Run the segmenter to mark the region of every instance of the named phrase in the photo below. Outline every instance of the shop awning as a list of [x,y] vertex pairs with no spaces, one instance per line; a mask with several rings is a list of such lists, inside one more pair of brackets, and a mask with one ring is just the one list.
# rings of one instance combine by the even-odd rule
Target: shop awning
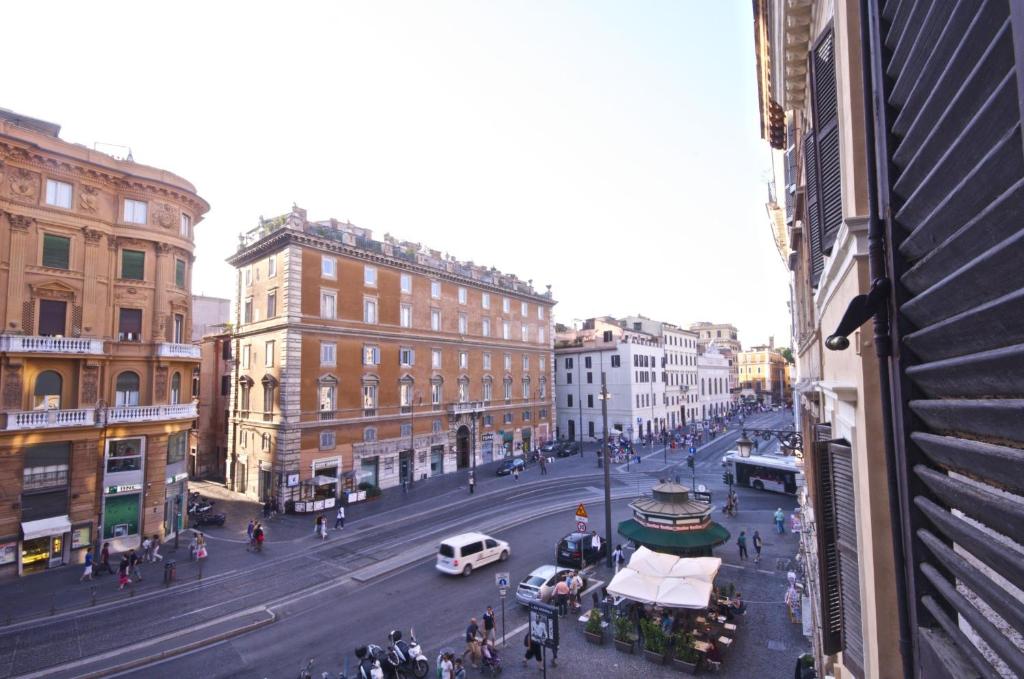
[[730,538],[730,533],[725,528],[714,522],[710,523],[707,529],[690,531],[679,531],[659,530],[643,526],[631,519],[619,524],[617,532],[624,537],[656,551],[671,552],[686,551],[713,547],[724,543]]
[[642,574],[627,567],[617,573],[607,587],[609,593],[635,601],[674,608],[703,609],[708,606],[712,589],[711,583],[693,578],[660,577]]
[[21,524],[24,535],[24,540],[30,540],[42,537],[57,535],[62,535],[71,530],[71,523],[68,515],[62,515],[33,521],[25,522]]
[[719,557],[698,557],[684,558],[672,554],[660,553],[641,546],[633,554],[628,564],[629,568],[642,574],[661,577],[676,577],[691,578],[711,583],[715,580],[722,562]]
[[324,475],[318,475],[313,478],[313,485],[320,486],[334,484],[338,482],[338,478]]

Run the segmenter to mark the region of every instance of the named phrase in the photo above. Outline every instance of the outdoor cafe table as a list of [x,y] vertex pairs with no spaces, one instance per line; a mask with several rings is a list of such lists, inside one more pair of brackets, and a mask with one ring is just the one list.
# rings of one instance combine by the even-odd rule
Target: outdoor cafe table
[[700,652],[705,653],[709,652],[711,648],[711,643],[697,640],[692,641],[692,647],[696,650]]

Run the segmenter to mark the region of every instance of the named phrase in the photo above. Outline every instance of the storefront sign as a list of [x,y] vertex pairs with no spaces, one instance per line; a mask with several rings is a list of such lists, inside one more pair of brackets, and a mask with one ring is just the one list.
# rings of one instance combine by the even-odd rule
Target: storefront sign
[[72,549],[78,549],[91,546],[92,541],[91,534],[91,523],[83,526],[73,527],[71,534],[71,545]]
[[106,487],[106,494],[110,495],[129,492],[139,491],[143,488],[141,484],[126,484],[124,485],[110,486]]
[[173,476],[168,476],[166,479],[166,484],[169,485],[184,480],[188,477],[188,472],[183,472]]
[[17,541],[0,543],[0,565],[16,563],[17,559],[17,553],[18,545]]
[[287,487],[295,487],[299,485],[299,473],[292,473],[287,475]]

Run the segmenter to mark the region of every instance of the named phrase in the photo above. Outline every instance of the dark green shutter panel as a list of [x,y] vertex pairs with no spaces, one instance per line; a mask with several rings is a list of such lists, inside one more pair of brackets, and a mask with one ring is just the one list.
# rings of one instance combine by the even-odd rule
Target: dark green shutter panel
[[833,477],[832,486],[834,503],[835,535],[839,558],[842,607],[842,639],[844,664],[856,676],[864,676],[863,664],[864,654],[862,628],[856,518],[856,507],[854,497],[854,483],[851,447],[842,444],[830,443],[828,449]]
[[176,265],[175,274],[175,278],[176,286],[181,288],[185,287],[185,272],[186,274],[185,263],[183,260],[175,260]]
[[144,274],[145,252],[122,250],[122,267],[121,278],[131,280],[144,280]]
[[812,450],[814,475],[814,484],[812,488],[812,500],[815,514],[819,586],[823,651],[827,654],[834,654],[842,650],[842,609],[839,556],[836,534],[832,464],[828,442],[831,438],[831,427],[827,424],[815,426],[815,439]]
[[57,236],[48,234],[44,234],[42,265],[45,267],[63,269],[69,269],[70,238]]
[[804,145],[805,150],[806,196],[806,207],[809,242],[809,273],[812,286],[817,286],[823,269],[822,238],[819,188],[816,151],[817,146],[814,133],[810,133],[805,136]]
[[821,251],[825,254],[830,254],[838,230],[842,223],[842,195],[837,106],[837,88],[834,52],[834,31],[830,28],[820,37],[811,54],[812,102],[816,142],[816,160],[818,179],[821,240]]
[[797,148],[795,124],[792,118],[788,121],[787,132],[787,148],[785,152],[785,160],[784,169],[786,224],[793,224],[796,204],[796,190],[797,178],[796,174]]

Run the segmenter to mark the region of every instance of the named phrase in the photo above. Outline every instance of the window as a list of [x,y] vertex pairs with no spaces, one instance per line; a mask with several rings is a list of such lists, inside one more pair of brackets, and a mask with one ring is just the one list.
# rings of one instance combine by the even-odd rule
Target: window
[[440,433],[442,430],[442,424],[441,420],[436,419],[432,421],[432,433]]
[[[404,408],[412,407],[414,394],[414,384],[411,379],[406,378],[400,381],[399,388],[399,395],[400,405]],[[404,409],[403,412],[407,412]]]
[[230,392],[230,375],[222,375],[221,380],[221,396],[228,396]]
[[539,382],[538,395],[539,399],[546,399],[546,381],[543,377]]
[[468,334],[468,316],[464,313],[460,313],[458,317],[458,327],[459,333],[463,335]]
[[537,339],[538,343],[545,343],[545,331],[544,327],[538,327]]
[[586,374],[586,380],[587,384],[592,384],[593,382],[593,373],[588,371]]
[[186,455],[188,440],[188,431],[181,431],[168,436],[167,449],[167,465],[174,464],[183,461]]
[[252,269],[251,265],[244,268],[244,284],[247,286],[251,286],[252,282]]
[[438,300],[441,296],[441,285],[440,281],[432,280],[430,286],[431,284],[431,297]]
[[273,255],[268,258],[267,263],[267,277],[272,278],[276,277],[277,270],[276,261],[276,257],[277,256]]
[[509,298],[502,298],[502,309],[504,313],[510,313],[510,308],[511,302]]
[[594,402],[593,395],[588,393],[587,398],[587,407],[589,408],[593,408],[594,406]]
[[124,209],[123,218],[126,223],[147,224],[147,211],[148,205],[146,202],[129,199],[124,199]]
[[33,400],[33,410],[51,410],[60,409],[61,405],[62,387],[62,378],[60,374],[54,371],[44,371],[39,374],[36,379]]
[[524,342],[528,341],[529,337],[529,327],[525,324],[521,324],[521,338]]
[[58,236],[50,234],[44,234],[43,241],[42,266],[52,268],[62,269],[66,270],[70,268],[69,264],[70,246],[71,241],[70,238]]
[[485,427],[491,427],[493,424],[493,416],[491,415],[484,415],[483,419],[483,423]]
[[404,274],[400,274],[400,289],[401,293],[406,294],[412,294],[412,278],[410,274],[406,274],[402,273]]
[[441,314],[440,310],[436,309],[431,309],[431,329],[434,331],[441,331]]
[[368,427],[364,429],[363,438],[364,442],[375,442],[377,439],[377,433],[376,428],[372,427]]
[[48,178],[46,188],[46,203],[55,206],[67,209],[70,209],[72,204],[72,184],[51,179]]
[[364,410],[364,415],[370,416],[375,414],[375,410],[378,402],[378,394],[377,385],[372,383],[362,385],[362,406]]
[[175,285],[180,288],[186,288],[186,265],[184,260],[180,259],[175,259]]
[[573,373],[569,372],[570,373],[566,373],[566,383],[568,384],[572,384],[573,382]]
[[334,257],[326,256],[322,256],[321,261],[321,269],[322,277],[325,278],[336,279],[337,275],[336,264],[336,260]]
[[529,371],[530,367],[530,359],[528,354],[524,354],[522,357],[522,368],[523,372]]
[[[109,442],[107,452],[106,469],[107,473],[112,473],[141,470],[144,439],[139,438],[114,440]],[[107,511],[110,512],[110,498],[106,502]],[[136,521],[133,517],[137,516],[137,504],[134,508],[136,513],[132,515],[132,521]]]
[[335,409],[336,399],[337,381],[332,378],[321,378],[319,388],[318,400],[321,413],[321,419],[328,419],[333,418],[333,412]]
[[370,287],[377,287],[377,268],[373,266],[364,265],[364,285]]
[[320,342],[320,362],[321,366],[336,366],[336,342]]
[[467,304],[468,298],[468,293],[467,289],[463,287],[458,287],[458,302],[463,305]]
[[528,303],[524,302],[521,302],[521,316],[525,317],[528,316]]
[[490,379],[486,379],[483,383],[483,400],[487,402],[491,401],[493,397],[493,383]]
[[271,318],[277,316],[276,302],[277,294],[275,290],[268,291],[266,305],[267,311],[266,318]]
[[431,352],[431,365],[432,369],[440,369],[442,365],[442,354],[441,350],[437,349],[433,349]]
[[412,434],[412,426],[408,423],[402,423],[400,429],[400,436],[404,438],[409,438]]
[[336,444],[335,431],[321,431],[319,437],[319,448],[322,450],[335,448]]
[[523,421],[529,421],[531,418],[532,414],[530,410],[524,410],[522,414],[522,417]]
[[240,356],[241,364],[242,369],[248,369],[250,364],[250,360],[251,346],[247,344],[242,346],[241,357]]
[[529,380],[523,380],[521,384],[521,388],[522,398],[525,400],[529,400],[530,396],[530,384]]
[[185,342],[185,329],[184,325],[185,319],[183,315],[179,314],[175,314],[173,318],[173,325],[172,340],[174,343],[181,344]]
[[621,367],[621,357],[617,354],[613,354],[611,357],[611,367]]
[[373,324],[377,323],[377,303],[376,299],[368,298],[364,298],[363,308],[364,306],[364,323]]
[[414,365],[414,349],[406,347],[401,347],[399,351],[400,366],[410,366]]
[[265,367],[273,367],[274,365],[275,341],[265,341]]
[[540,371],[542,372],[546,371],[546,359],[544,356],[540,356],[538,360],[539,368]]
[[504,400],[509,401],[512,399],[512,381],[510,378],[506,378],[503,383],[503,394]]
[[537,307],[537,317],[539,320],[543,320],[545,318],[545,314],[544,307],[543,307],[539,305]]
[[171,383],[170,400],[170,404],[175,405],[180,403],[181,395],[181,375],[179,372],[175,372],[172,377]]
[[588,356],[584,358],[584,366],[587,370],[592,368],[592,357]]
[[380,351],[378,345],[364,345],[363,350],[363,365],[367,366],[380,365]]
[[510,328],[510,321],[502,321],[502,339],[509,340],[511,335]]
[[459,352],[459,369],[468,369],[468,352]]
[[482,293],[481,298],[481,304],[483,309],[491,309],[490,300],[490,293]]
[[491,370],[491,355],[488,351],[482,354],[483,368],[486,371]]
[[[39,304],[39,314],[38,331],[40,336],[66,336],[66,312],[67,302],[54,300],[40,299]],[[134,310],[140,313],[142,310]],[[141,320],[138,325],[141,327]]]
[[320,314],[322,319],[336,319],[336,293],[332,292],[327,292],[321,291],[320,310]]
[[505,371],[511,371],[512,367],[512,354],[504,354],[503,361],[503,366]]
[[254,315],[253,314],[254,309],[252,297],[247,297],[244,303],[243,312],[243,323],[249,323],[253,322]]
[[138,373],[127,371],[119,374],[116,380],[116,387],[115,406],[135,406],[139,405],[140,381]]
[[119,312],[119,326],[118,341],[126,341],[137,342],[141,341],[142,315],[143,313],[141,309],[137,309],[121,308]]
[[469,401],[469,385],[468,380],[464,379],[460,379],[458,385],[458,399],[459,403],[465,403]]
[[568,393],[567,398],[567,407],[573,407],[573,395]]
[[513,419],[513,417],[511,413],[506,413],[503,417],[503,423],[506,424],[511,424]]
[[400,323],[401,327],[409,328],[412,327],[412,305],[408,304],[400,304]]
[[144,251],[122,250],[121,267],[121,278],[128,280],[144,280],[145,255]]
[[431,404],[437,406],[442,403],[443,387],[443,383],[440,381],[432,381],[431,386]]
[[489,337],[491,333],[491,323],[489,318],[482,318],[482,332],[481,334],[485,337]]
[[[250,391],[252,384],[252,380],[247,377],[242,377],[239,381],[240,397],[241,405],[240,407],[242,411],[248,411],[250,407]],[[242,440],[244,448],[245,435],[243,436]]]

